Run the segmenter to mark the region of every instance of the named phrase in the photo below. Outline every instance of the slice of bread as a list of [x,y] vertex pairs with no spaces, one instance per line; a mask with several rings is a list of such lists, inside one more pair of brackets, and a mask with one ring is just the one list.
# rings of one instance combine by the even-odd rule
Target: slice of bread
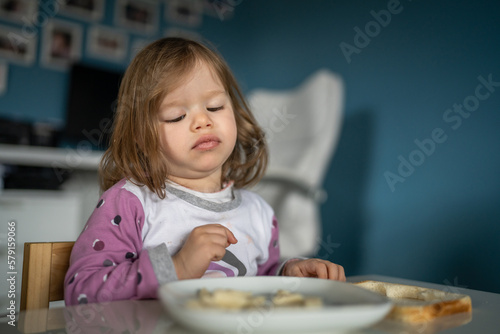
[[353,284],[372,291],[378,293],[391,299],[394,304],[393,308],[387,317],[391,319],[408,323],[420,323],[427,322],[439,317],[464,312],[472,312],[472,306],[471,300],[468,295],[455,293],[434,289],[424,288],[416,286],[374,281],[364,281]]

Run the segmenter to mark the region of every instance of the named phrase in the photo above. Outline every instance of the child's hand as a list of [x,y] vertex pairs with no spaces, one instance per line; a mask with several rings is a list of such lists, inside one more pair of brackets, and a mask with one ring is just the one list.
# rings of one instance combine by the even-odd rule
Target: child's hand
[[184,244],[177,254],[172,257],[178,277],[179,279],[200,278],[205,272],[209,266],[211,261],[218,261],[222,259],[225,254],[227,246],[237,243],[237,240],[231,231],[225,227],[219,224],[210,224],[208,225],[200,226],[192,230]]
[[298,260],[296,259],[288,261],[283,269],[283,276],[310,277],[314,277],[334,280],[345,281],[346,279],[343,267],[326,260],[316,259],[312,259]]

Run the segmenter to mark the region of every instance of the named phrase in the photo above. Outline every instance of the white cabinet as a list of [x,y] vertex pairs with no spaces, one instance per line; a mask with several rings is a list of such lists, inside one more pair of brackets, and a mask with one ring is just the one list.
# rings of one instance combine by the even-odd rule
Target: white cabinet
[[[80,164],[80,168],[71,169],[71,176],[63,186],[62,190],[55,191],[37,190],[5,190],[0,192],[0,266],[1,270],[0,283],[0,314],[4,314],[10,300],[8,293],[10,285],[7,280],[9,272],[16,271],[16,308],[19,309],[22,280],[22,270],[24,243],[35,241],[69,241],[76,240],[97,202],[99,194],[98,184],[97,165],[100,155],[94,153],[91,160],[86,160]],[[30,148],[5,145],[0,145],[0,163],[21,164],[36,166],[48,166],[55,161],[64,161],[67,157],[67,150],[45,149]],[[15,271],[8,267],[8,230],[9,222],[15,222]]]

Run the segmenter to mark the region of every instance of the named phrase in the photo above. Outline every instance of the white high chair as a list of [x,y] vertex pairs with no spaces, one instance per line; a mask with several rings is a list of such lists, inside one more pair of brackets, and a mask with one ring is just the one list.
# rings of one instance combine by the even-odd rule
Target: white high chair
[[321,187],[327,168],[338,142],[341,127],[344,91],[342,79],[328,70],[323,69],[315,73],[296,89],[287,91],[255,90],[249,94],[248,99],[251,108],[257,120],[265,131],[270,151],[270,160],[267,172],[261,182],[251,189],[259,194],[273,207],[280,226],[280,240],[281,256],[285,258],[315,255],[321,240],[321,221],[319,206],[326,198],[326,193]]

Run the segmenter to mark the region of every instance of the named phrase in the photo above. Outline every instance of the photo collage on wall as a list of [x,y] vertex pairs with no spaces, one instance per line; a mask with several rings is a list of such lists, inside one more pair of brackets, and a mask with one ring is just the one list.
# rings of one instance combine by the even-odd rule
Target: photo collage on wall
[[[0,94],[6,85],[7,65],[11,63],[23,66],[34,66],[38,62],[44,68],[63,71],[67,70],[72,63],[76,63],[83,57],[118,63],[128,62],[143,47],[162,35],[185,37],[193,39],[201,38],[195,30],[202,24],[202,15],[208,12],[207,8],[212,7],[210,0],[114,0],[110,6],[110,0],[59,0],[45,1],[23,0],[0,0]],[[165,30],[160,29],[162,18],[165,22]],[[37,58],[37,48],[40,52]]]

